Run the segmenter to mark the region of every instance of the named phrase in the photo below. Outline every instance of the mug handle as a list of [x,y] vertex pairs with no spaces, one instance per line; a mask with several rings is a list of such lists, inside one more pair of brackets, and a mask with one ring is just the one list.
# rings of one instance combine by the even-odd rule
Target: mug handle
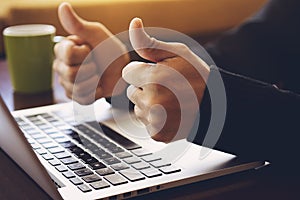
[[54,36],[53,39],[54,44],[58,43],[65,39],[65,37],[63,36]]

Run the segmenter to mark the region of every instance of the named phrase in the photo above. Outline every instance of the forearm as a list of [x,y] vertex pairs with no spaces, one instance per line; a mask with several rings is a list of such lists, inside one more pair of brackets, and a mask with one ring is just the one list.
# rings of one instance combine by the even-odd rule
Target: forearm
[[[264,159],[268,159],[275,162],[289,158],[285,156],[292,156],[291,152],[297,152],[295,148],[297,144],[297,135],[299,131],[298,121],[300,114],[300,96],[291,92],[280,90],[271,85],[241,76],[219,69],[224,82],[225,90],[227,98],[227,111],[223,130],[215,148],[250,158]],[[200,105],[200,115],[201,117],[198,132],[194,142],[198,144],[202,144],[210,117],[210,103],[207,91],[204,99],[204,103]],[[212,68],[210,77],[215,73],[216,69]]]

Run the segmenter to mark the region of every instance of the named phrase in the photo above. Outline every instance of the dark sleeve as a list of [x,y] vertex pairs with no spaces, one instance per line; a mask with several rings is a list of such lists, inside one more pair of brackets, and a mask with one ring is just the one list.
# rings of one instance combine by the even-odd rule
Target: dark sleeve
[[[298,157],[297,153],[298,137],[300,129],[299,125],[300,113],[300,96],[292,92],[281,90],[272,85],[223,70],[212,66],[208,84],[212,83],[215,79],[216,74],[220,72],[225,87],[227,107],[224,127],[220,137],[214,148],[252,159],[257,159],[268,160],[272,162],[282,164],[282,161],[290,162],[294,157]],[[200,109],[200,119],[199,128],[196,137],[193,142],[201,145],[206,134],[207,128],[210,120],[211,108],[211,103],[208,90],[206,90]]]
[[228,71],[246,76],[269,83],[276,84],[285,81],[287,85],[285,88],[295,91],[294,87],[295,83],[291,80],[298,80],[295,74],[291,74],[290,71],[295,71],[300,72],[298,65],[300,38],[300,0],[270,0],[261,10],[238,27],[223,34],[216,40],[206,45],[205,47],[214,60],[216,65]]

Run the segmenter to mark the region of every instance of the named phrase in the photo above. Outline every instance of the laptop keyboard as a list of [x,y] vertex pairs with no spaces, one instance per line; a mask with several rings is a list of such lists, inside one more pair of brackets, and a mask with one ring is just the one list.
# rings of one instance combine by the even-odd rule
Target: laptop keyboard
[[108,127],[97,122],[88,122],[80,124],[76,123],[74,118],[58,113],[46,113],[14,118],[17,122],[34,151],[47,161],[59,172],[83,192],[88,192],[92,191],[143,180],[149,178],[153,178],[175,173],[180,172],[181,169],[170,163],[130,140],[117,133]]

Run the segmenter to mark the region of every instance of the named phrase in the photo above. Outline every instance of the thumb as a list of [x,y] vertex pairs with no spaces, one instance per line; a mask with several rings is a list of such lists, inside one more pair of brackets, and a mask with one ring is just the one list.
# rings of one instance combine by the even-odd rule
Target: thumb
[[131,22],[129,28],[129,33],[130,41],[135,51],[143,58],[149,60],[153,62],[158,62],[163,60],[169,58],[177,56],[175,53],[178,48],[179,43],[169,43],[161,41],[149,36],[145,31],[143,25],[142,20],[138,18],[134,18]]
[[94,22],[90,22],[83,19],[76,14],[72,7],[69,3],[63,2],[65,3],[61,3],[58,9],[58,13],[59,19],[63,27],[69,34],[73,34],[78,36],[84,41],[88,43],[91,47],[95,47],[96,46],[101,42],[112,35],[112,33],[108,30],[100,23]]

